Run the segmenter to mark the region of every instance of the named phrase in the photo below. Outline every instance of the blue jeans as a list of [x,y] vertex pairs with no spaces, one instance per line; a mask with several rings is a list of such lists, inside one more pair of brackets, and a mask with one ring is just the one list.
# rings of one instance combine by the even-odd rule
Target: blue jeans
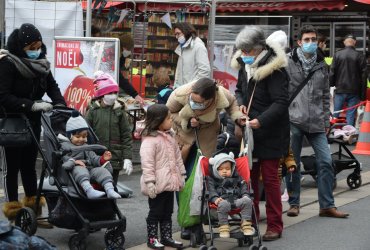
[[292,177],[288,172],[286,179],[287,188],[289,195],[289,203],[291,206],[295,205],[300,206],[301,174],[300,167],[303,136],[306,136],[315,153],[317,166],[317,177],[318,197],[320,209],[335,207],[333,193],[334,171],[332,165],[331,153],[328,145],[327,138],[324,132],[320,133],[308,133],[304,131],[292,124],[291,125],[291,146],[297,166],[297,169],[292,173]]
[[[344,94],[336,93],[334,99],[334,111],[337,111],[342,109],[344,102],[347,102],[347,107],[351,107],[359,103],[360,101],[360,97],[359,99],[358,95],[352,94]],[[355,116],[357,108],[352,108],[354,109],[347,110],[346,113],[346,124],[354,126],[355,124]],[[337,118],[339,117],[339,113],[332,115]]]

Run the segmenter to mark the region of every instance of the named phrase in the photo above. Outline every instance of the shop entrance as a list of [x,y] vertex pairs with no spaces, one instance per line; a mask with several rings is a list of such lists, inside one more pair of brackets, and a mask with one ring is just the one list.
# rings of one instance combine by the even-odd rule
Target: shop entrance
[[356,50],[366,53],[366,22],[303,22],[302,25],[311,25],[315,27],[317,31],[327,37],[327,46],[324,52],[326,56],[331,57],[335,54],[335,52],[343,48],[343,40],[346,35],[350,33],[354,35],[357,39]]

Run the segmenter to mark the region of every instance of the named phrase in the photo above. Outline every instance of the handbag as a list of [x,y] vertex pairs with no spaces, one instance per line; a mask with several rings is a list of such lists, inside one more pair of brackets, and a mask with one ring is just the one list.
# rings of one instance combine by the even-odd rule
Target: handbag
[[3,114],[0,118],[0,146],[9,147],[21,147],[28,146],[32,144],[32,136],[29,130],[31,129],[27,119],[24,114]]

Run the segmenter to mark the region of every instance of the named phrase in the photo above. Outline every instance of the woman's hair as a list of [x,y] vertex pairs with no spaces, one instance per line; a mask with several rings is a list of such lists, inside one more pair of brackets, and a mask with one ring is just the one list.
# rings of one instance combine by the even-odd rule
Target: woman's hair
[[170,83],[169,73],[169,69],[165,67],[162,66],[157,69],[154,70],[153,79],[153,84],[158,87],[163,86],[169,85]]
[[164,104],[154,104],[150,106],[149,106],[147,110],[145,121],[145,127],[142,132],[142,135],[147,135],[153,132],[158,130],[160,126],[168,115],[169,111],[168,107]]
[[196,38],[195,37],[197,36],[197,32],[193,25],[185,22],[179,22],[181,23],[176,23],[173,25],[173,29],[177,28],[182,31],[187,41],[190,37]]
[[200,95],[200,96],[206,100],[209,100],[215,97],[216,93],[216,92],[218,89],[216,82],[209,78],[201,78],[194,83],[192,87],[192,93]]
[[265,37],[263,30],[259,27],[254,25],[246,25],[243,30],[237,35],[235,43],[237,49],[248,52],[252,50],[253,49],[261,49],[265,48],[266,44]]
[[124,47],[125,48],[128,50],[132,50],[132,49],[134,46],[134,41],[131,35],[129,34],[124,34],[119,37],[120,43],[120,48],[122,51]]

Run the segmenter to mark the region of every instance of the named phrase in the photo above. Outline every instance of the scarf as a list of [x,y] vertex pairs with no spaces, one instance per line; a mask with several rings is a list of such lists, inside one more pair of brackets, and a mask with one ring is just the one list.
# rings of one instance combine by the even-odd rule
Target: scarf
[[39,59],[35,60],[26,58],[20,58],[6,50],[0,50],[0,59],[7,56],[10,61],[13,62],[17,69],[23,77],[28,78],[36,78],[38,73],[39,74],[45,76],[47,76],[50,72],[50,64],[48,60],[44,58],[45,59]]
[[299,47],[297,50],[297,54],[299,59],[302,63],[302,65],[304,72],[306,78],[310,71],[316,63],[317,57],[317,53],[314,53],[314,55],[312,57],[308,58],[305,57],[301,48]]

